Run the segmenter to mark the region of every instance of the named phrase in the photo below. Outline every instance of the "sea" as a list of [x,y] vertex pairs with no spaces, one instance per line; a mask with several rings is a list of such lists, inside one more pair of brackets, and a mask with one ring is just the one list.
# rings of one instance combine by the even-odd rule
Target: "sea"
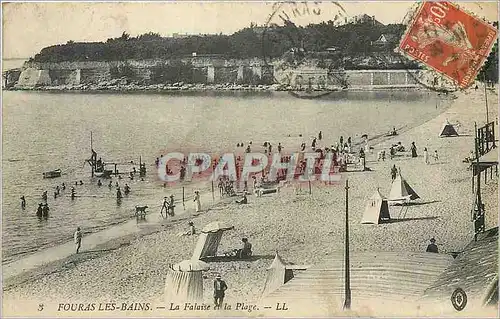
[[6,58],[2,59],[2,72],[5,71],[16,68],[20,68],[23,66],[24,62],[28,60],[28,58],[15,58],[5,59]]
[[[268,140],[275,146],[280,142],[286,150],[298,150],[301,142],[310,143],[310,139],[322,130],[324,146],[332,145],[342,136],[357,140],[365,133],[370,137],[381,136],[394,128],[408,129],[435,117],[447,107],[449,101],[433,92],[415,91],[341,92],[313,100],[298,99],[284,92],[237,92],[115,93],[16,91],[4,91],[2,97],[3,147],[2,160],[2,262],[7,263],[42,249],[72,240],[72,234],[77,226],[81,227],[86,235],[132,219],[135,205],[148,205],[152,211],[159,210],[162,197],[172,193],[179,199],[183,197],[180,188],[174,185],[165,186],[157,177],[155,158],[172,151],[188,152],[195,151],[217,154],[227,151],[243,152],[235,144],[253,142],[255,151],[263,151],[257,146]],[[102,180],[104,186],[97,186],[97,178],[92,178],[90,167],[84,163],[91,155],[91,133],[92,146],[104,161],[117,163],[118,171],[128,173],[141,161],[147,164],[147,178]],[[49,219],[38,219],[35,213],[44,191],[48,191]],[[115,187],[107,187],[110,181],[123,187],[127,182],[133,191],[118,206]],[[41,173],[61,168],[62,177],[44,180]],[[55,187],[64,183],[68,186],[57,199],[53,197]],[[70,186],[75,186],[77,196],[73,201],[69,195]],[[26,197],[26,210],[21,210],[20,196]]]

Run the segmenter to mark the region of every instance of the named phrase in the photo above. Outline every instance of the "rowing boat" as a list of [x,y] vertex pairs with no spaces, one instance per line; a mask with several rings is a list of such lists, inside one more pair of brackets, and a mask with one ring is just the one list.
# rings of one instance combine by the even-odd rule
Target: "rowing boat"
[[61,176],[61,170],[59,169],[55,169],[57,170],[54,170],[46,172],[43,173],[43,178],[56,178]]

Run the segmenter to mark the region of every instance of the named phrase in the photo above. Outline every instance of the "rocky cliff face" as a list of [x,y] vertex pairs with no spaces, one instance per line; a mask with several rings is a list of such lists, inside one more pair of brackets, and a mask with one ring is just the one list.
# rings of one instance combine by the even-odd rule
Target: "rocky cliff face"
[[229,60],[217,58],[201,58],[168,60],[122,61],[100,62],[95,61],[81,62],[41,63],[27,62],[16,86],[18,88],[25,88],[54,85],[58,86],[63,85],[97,84],[125,78],[128,82],[145,85],[156,84],[169,84],[179,82],[209,84],[223,84],[227,83],[250,84],[271,84],[273,80],[273,67],[266,65],[260,60]]
[[14,87],[19,88],[34,88],[42,86],[50,86],[52,83],[48,70],[40,70],[32,68],[25,68],[21,73],[19,79],[17,83]]

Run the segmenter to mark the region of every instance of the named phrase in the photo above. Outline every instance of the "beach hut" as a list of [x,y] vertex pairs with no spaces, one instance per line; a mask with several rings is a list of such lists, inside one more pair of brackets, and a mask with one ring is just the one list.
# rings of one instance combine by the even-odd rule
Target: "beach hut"
[[267,269],[267,275],[263,292],[263,297],[274,291],[293,278],[293,269],[288,269],[283,259],[279,255],[277,251],[275,257],[272,263]]
[[203,277],[202,272],[210,269],[207,263],[197,260],[186,260],[169,267],[165,284],[165,301],[168,303],[190,302],[203,301]]
[[459,135],[453,125],[446,121],[443,125],[441,129],[439,137],[446,137],[455,136],[459,136]]
[[407,182],[402,176],[400,169],[395,179],[392,183],[389,199],[390,202],[398,203],[402,203],[409,200],[414,200],[420,198],[418,194],[413,190]]
[[233,229],[235,227],[222,222],[216,221],[206,225],[201,231],[201,233],[199,236],[197,244],[195,248],[191,260],[198,260],[209,257],[217,257],[217,250],[224,231]]
[[378,224],[384,221],[390,220],[390,216],[388,206],[387,199],[383,197],[378,188],[373,195],[369,200],[365,209],[361,223],[364,224]]

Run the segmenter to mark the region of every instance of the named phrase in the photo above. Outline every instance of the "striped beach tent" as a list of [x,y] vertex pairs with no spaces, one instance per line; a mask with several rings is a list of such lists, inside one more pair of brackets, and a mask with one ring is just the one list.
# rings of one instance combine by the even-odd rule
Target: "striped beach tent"
[[415,200],[420,198],[419,196],[412,188],[402,176],[399,169],[398,174],[392,183],[391,190],[389,196],[389,201],[396,203],[400,203],[404,202],[408,200]]
[[221,240],[223,233],[228,230],[234,229],[234,226],[227,224],[223,222],[216,221],[206,225],[201,231],[201,233],[199,236],[197,244],[195,248],[191,260],[198,260],[209,257],[217,257],[217,250]]
[[441,129],[439,137],[446,137],[455,136],[459,136],[458,132],[456,131],[455,127],[446,120],[443,124],[442,128]]
[[169,267],[165,284],[165,301],[168,303],[190,302],[203,301],[203,277],[202,272],[209,269],[209,265],[203,261],[195,260],[186,260],[175,265]]
[[373,195],[368,201],[367,205],[365,209],[361,223],[364,224],[378,224],[386,220],[390,220],[390,216],[389,211],[387,200],[386,198],[382,196],[378,188]]
[[263,292],[263,296],[267,295],[274,291],[293,278],[293,269],[287,269],[286,264],[278,253],[277,251],[275,257],[272,263],[267,269],[267,275],[265,285]]

